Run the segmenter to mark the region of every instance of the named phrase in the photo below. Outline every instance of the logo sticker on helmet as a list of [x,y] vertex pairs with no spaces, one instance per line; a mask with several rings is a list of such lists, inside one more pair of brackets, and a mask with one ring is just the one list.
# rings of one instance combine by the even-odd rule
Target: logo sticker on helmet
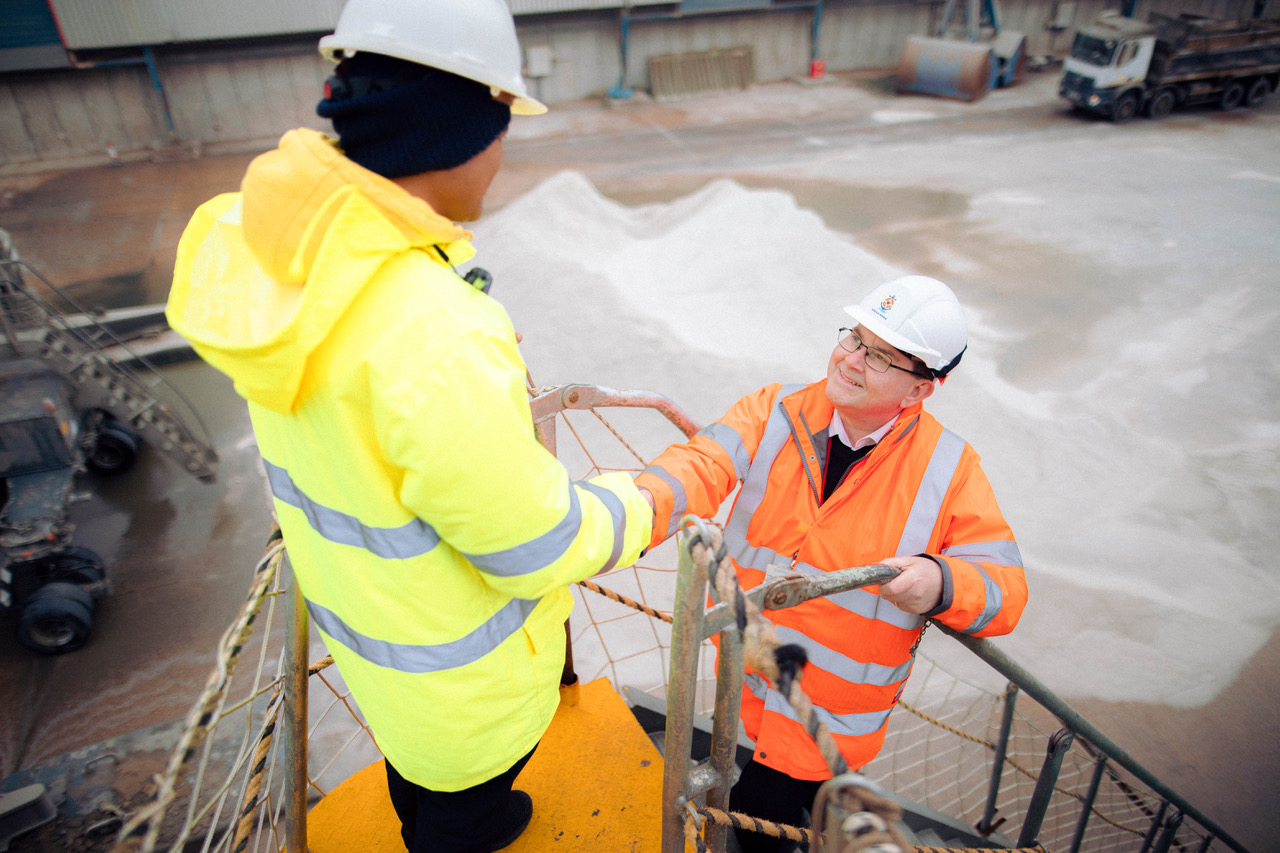
[[896,296],[890,295],[885,298],[880,304],[881,310],[888,312],[892,308],[896,301]]

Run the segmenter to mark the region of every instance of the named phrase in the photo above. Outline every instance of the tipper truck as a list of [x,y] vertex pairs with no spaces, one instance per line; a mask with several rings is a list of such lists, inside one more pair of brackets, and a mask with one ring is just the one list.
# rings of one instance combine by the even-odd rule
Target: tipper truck
[[1106,116],[1120,124],[1143,112],[1154,120],[1166,117],[1174,108],[1194,104],[1215,104],[1225,110],[1261,104],[1280,82],[1280,19],[1223,20],[1185,14],[1175,18],[1152,12],[1147,23],[1105,12],[1094,24],[1079,29],[1065,66],[1059,94],[1080,109]]

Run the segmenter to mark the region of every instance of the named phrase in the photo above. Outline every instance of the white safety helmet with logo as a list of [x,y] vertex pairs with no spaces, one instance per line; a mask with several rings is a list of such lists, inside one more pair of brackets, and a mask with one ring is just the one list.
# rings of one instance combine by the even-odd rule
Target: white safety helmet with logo
[[521,52],[512,15],[504,0],[347,0],[333,33],[320,39],[320,53],[336,62],[362,51],[390,56],[446,71],[490,86],[494,93],[505,92],[515,97],[510,109],[514,114],[535,115],[546,112],[546,106],[529,96],[521,71]]
[[944,377],[959,361],[967,346],[967,326],[962,309],[954,293],[946,284],[933,278],[919,275],[907,275],[882,284],[873,290],[859,302],[843,309],[864,327],[898,350],[918,358],[931,370],[936,378]]

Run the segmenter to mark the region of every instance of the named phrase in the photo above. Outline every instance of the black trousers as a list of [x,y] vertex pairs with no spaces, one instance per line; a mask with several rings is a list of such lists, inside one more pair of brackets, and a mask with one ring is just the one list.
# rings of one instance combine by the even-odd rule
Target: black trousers
[[388,761],[386,769],[390,799],[400,821],[402,837],[409,853],[487,853],[495,831],[501,824],[506,813],[507,802],[515,779],[532,755],[531,751],[510,769],[496,777],[473,787],[455,792],[434,791],[405,780]]
[[[730,810],[771,821],[799,827],[804,825],[804,811],[810,809],[822,782],[796,779],[752,760],[744,767],[739,779],[730,792]],[[746,830],[734,830],[743,853],[780,853],[794,849],[794,842]]]

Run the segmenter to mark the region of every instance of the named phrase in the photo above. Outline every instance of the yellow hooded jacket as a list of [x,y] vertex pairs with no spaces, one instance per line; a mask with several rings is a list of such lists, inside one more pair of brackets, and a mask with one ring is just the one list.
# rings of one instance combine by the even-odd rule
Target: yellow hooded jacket
[[465,281],[451,268],[474,254],[466,232],[393,183],[351,162],[322,133],[295,129],[249,166],[240,193],[220,195],[198,208],[179,245],[168,319],[205,360],[228,375],[247,402],[290,557],[312,617],[389,762],[408,780],[438,791],[467,789],[504,771],[536,745],[555,711],[564,656],[564,624],[573,603],[566,585],[637,558],[651,536],[651,511],[624,473],[572,483],[564,469],[534,438],[525,383],[526,372],[509,319],[500,305]]

